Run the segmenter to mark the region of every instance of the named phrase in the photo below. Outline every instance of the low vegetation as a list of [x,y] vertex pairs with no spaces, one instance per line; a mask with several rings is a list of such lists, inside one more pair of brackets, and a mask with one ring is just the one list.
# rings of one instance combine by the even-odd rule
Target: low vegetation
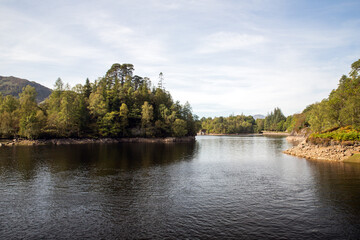
[[339,128],[335,130],[331,130],[319,133],[312,133],[310,136],[310,138],[316,138],[331,139],[339,141],[360,141],[360,131],[357,130],[352,128],[351,126],[349,126],[345,127]]
[[344,161],[344,162],[351,163],[360,163],[360,154],[358,153],[356,154],[355,154],[351,156],[345,160]]

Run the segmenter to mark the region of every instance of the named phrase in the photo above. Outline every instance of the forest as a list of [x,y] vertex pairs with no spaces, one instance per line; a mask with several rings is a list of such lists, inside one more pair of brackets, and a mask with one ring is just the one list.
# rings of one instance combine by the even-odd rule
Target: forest
[[30,139],[45,138],[90,137],[94,138],[109,137],[115,138],[122,137],[166,137],[173,136],[178,137],[195,135],[199,124],[198,117],[192,113],[192,109],[188,101],[183,105],[173,100],[171,95],[163,86],[163,73],[159,74],[159,83],[157,87],[153,86],[149,78],[133,75],[134,69],[133,64],[122,64],[114,63],[104,76],[91,83],[87,78],[84,85],[79,84],[71,88],[68,84],[64,84],[60,78],[56,80],[54,89],[49,97],[44,101],[38,104],[36,100],[36,92],[34,87],[26,86],[17,98],[9,95],[5,96],[0,95],[0,135],[4,138],[14,138],[21,137]]

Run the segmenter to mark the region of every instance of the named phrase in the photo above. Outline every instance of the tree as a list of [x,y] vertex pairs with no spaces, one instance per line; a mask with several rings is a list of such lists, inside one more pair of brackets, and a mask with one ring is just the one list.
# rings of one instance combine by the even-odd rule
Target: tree
[[142,107],[142,113],[141,111],[142,120],[141,118],[142,126],[142,127],[145,131],[145,136],[153,136],[153,130],[151,122],[153,119],[153,106],[146,101],[145,101]]
[[143,81],[143,78],[137,75],[135,75],[132,79],[135,92],[137,90]]
[[164,88],[164,77],[162,72],[160,72],[159,77],[158,88],[163,90]]
[[172,129],[174,136],[178,137],[182,137],[186,135],[187,133],[187,128],[186,130],[187,126],[186,121],[185,121],[181,119],[176,119],[172,126]]
[[256,132],[262,132],[264,129],[264,124],[265,120],[263,119],[262,119],[259,118],[255,120],[256,126]]
[[189,133],[191,135],[196,135],[195,122],[195,120],[192,114],[192,109],[189,103],[190,102],[186,102],[183,107],[182,110],[182,119],[185,120],[186,124],[186,129],[188,134]]
[[100,131],[101,136],[106,137],[117,137],[120,135],[121,131],[121,127],[119,119],[119,113],[117,112],[109,112],[111,113],[106,113],[105,116],[102,117],[99,123],[100,127],[99,129]]
[[64,89],[63,90],[64,85],[60,77],[56,80],[54,87],[55,86],[54,92],[55,91],[63,91]]
[[112,66],[107,72],[105,76],[105,78],[109,80],[111,83],[115,83],[116,79],[120,80],[121,86],[123,85],[125,81],[125,77],[128,76],[132,77],[133,72],[134,70],[134,66],[131,64],[125,64],[127,63],[122,64],[116,63],[112,65]]
[[20,105],[19,100],[14,97],[10,95],[4,97],[3,98],[0,92],[0,135],[4,137],[16,136],[19,130],[19,109]]
[[125,134],[127,126],[128,126],[128,112],[129,112],[126,104],[124,103],[123,103],[120,108],[119,114],[120,118],[120,122],[121,128],[123,135]]
[[264,130],[277,131],[282,131],[283,129],[283,125],[286,120],[286,117],[285,117],[280,109],[281,108],[275,108],[274,111],[267,115],[265,119],[264,126]]
[[19,134],[24,137],[29,138],[36,138],[40,135],[41,131],[45,124],[46,119],[43,113],[38,107],[35,99],[37,94],[35,88],[28,85],[24,89],[20,95],[20,129]]
[[89,80],[87,77],[85,84],[83,88],[84,96],[85,98],[89,98],[90,95],[92,91],[92,88]]
[[96,119],[97,118],[105,115],[107,111],[106,104],[105,100],[102,94],[98,91],[90,94],[89,101],[89,106],[88,106],[91,116]]
[[354,79],[359,77],[360,65],[360,58],[359,60],[353,63],[352,62],[350,76]]
[[61,131],[63,136],[79,136],[82,125],[83,120],[82,116],[84,113],[84,108],[87,106],[84,106],[81,94],[77,94],[71,91],[65,91],[61,99],[60,105],[59,120],[59,124],[58,128],[63,131]]

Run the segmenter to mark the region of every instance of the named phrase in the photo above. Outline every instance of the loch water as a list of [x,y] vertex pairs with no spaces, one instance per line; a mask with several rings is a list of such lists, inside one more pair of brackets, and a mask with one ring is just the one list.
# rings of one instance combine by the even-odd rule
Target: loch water
[[88,144],[80,145],[0,147],[0,239],[273,239],[360,239],[360,164],[319,161],[311,161],[286,155],[281,152],[291,146],[284,137],[244,136],[198,136],[195,143],[163,144],[151,143]]

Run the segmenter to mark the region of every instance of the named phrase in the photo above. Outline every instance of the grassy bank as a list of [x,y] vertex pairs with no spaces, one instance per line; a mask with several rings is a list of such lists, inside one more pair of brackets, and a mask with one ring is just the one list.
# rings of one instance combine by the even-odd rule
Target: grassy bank
[[360,163],[360,153],[356,154],[355,154],[348,158],[349,159],[344,160],[344,162],[353,163]]
[[312,133],[309,138],[311,140],[316,143],[316,139],[324,139],[340,141],[360,141],[360,131],[359,131],[355,129],[350,126],[346,126],[348,127],[344,127],[333,129],[319,133]]

